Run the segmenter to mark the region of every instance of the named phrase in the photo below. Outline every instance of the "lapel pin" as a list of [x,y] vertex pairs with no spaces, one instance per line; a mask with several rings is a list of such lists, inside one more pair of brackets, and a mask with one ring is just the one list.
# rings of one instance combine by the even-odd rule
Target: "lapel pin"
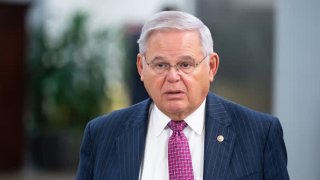
[[219,142],[223,142],[224,141],[224,137],[221,135],[217,136],[218,143]]

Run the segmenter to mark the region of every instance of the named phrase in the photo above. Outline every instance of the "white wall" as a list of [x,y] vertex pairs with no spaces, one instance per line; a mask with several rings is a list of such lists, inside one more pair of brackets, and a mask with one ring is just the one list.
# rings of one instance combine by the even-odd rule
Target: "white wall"
[[276,2],[276,46],[274,86],[274,112],[280,119],[282,123],[284,131],[284,136],[288,153],[288,162],[289,174],[293,180],[320,180],[320,10],[320,0],[308,0],[304,1],[298,0],[280,0]]

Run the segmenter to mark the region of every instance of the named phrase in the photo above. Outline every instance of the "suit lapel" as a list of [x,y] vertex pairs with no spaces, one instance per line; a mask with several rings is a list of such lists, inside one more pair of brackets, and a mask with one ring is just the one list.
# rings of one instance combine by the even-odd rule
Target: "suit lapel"
[[[204,169],[203,180],[218,180],[225,179],[226,175],[226,171],[232,154],[236,135],[231,127],[231,119],[222,103],[221,99],[210,93],[207,98],[206,109],[205,132]],[[148,123],[148,116],[151,99],[140,104],[139,111],[133,113],[128,119],[124,125],[123,132],[117,139],[117,155],[119,159],[120,179],[125,180],[134,180],[138,179],[142,157],[144,152],[145,142]],[[219,142],[216,138],[220,135],[224,137],[223,141]]]
[[218,180],[225,179],[226,175],[226,171],[232,154],[235,140],[235,134],[231,127],[231,119],[221,101],[222,100],[210,93],[207,98],[206,109],[205,132],[205,136],[204,173],[204,180],[212,180],[216,179]]
[[149,106],[151,102],[150,100],[140,103],[138,111],[132,113],[132,117],[128,117],[128,119],[124,125],[123,132],[117,139],[117,155],[119,159],[119,166],[120,170],[119,174],[121,180],[136,180],[139,176],[140,166],[144,150],[146,135],[148,122]]

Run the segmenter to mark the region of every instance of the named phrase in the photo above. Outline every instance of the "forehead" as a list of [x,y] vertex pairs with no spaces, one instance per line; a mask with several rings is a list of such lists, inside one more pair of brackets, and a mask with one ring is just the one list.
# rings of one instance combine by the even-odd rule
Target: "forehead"
[[194,30],[188,30],[170,29],[158,29],[156,30],[150,31],[149,35],[148,33],[147,41],[148,43],[151,39],[158,38],[167,38],[171,40],[175,40],[183,36],[190,37],[190,38],[194,38],[194,40],[198,40],[200,43],[200,34],[198,31]]
[[200,40],[200,36],[198,32],[197,31],[189,30],[173,30],[171,29],[169,30],[153,31],[149,36],[147,42],[147,49],[146,53],[148,54],[152,54],[156,53],[156,55],[161,55],[166,54],[170,56],[173,55],[173,56],[178,54],[183,55],[196,55],[200,53],[202,53],[202,49]]

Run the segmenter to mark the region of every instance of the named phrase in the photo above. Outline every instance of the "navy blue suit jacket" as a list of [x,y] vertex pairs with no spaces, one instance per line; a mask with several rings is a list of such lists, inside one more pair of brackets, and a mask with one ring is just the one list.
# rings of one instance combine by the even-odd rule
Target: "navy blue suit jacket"
[[[205,130],[204,165],[203,180],[229,180],[233,179],[254,180],[285,180],[289,179],[287,171],[287,156],[281,126],[277,118],[271,116],[263,113],[257,112],[223,99],[209,92],[207,97],[205,115]],[[149,108],[152,101],[149,99],[125,109],[115,111],[107,115],[101,116],[89,122],[86,127],[80,153],[80,159],[76,179],[81,180],[89,180],[93,179],[100,180],[137,180],[139,176],[140,165],[143,158],[148,122]],[[224,136],[224,141],[220,142],[216,140],[219,135]]]

